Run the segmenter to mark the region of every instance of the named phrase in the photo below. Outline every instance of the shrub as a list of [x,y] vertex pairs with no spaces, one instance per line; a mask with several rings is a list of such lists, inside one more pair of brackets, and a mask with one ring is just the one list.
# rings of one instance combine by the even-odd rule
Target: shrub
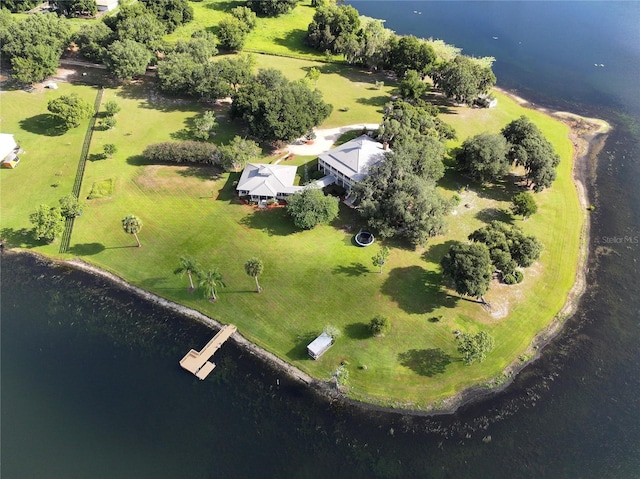
[[69,194],[59,199],[60,206],[60,210],[63,217],[68,218],[76,217],[81,215],[83,211],[83,206],[78,199],[74,194]]
[[339,328],[333,325],[326,325],[323,330],[323,334],[324,333],[332,337],[334,340],[340,337],[342,334]]
[[194,141],[183,141],[181,142],[166,142],[158,143],[147,146],[143,152],[143,156],[148,160],[152,162],[198,163],[205,164],[213,164],[217,165],[219,162],[219,156],[215,145],[209,143]]
[[504,283],[509,285],[516,284],[516,282],[517,282],[514,274],[510,273],[504,276],[503,281]]
[[108,100],[104,105],[104,110],[107,116],[113,116],[117,114],[121,109],[117,102],[113,100]]
[[516,283],[521,283],[523,280],[524,276],[522,272],[518,270],[517,269],[514,273],[514,275]]
[[371,332],[374,336],[382,336],[388,333],[391,328],[391,324],[388,318],[384,317],[380,315],[377,315],[371,320],[369,325]]

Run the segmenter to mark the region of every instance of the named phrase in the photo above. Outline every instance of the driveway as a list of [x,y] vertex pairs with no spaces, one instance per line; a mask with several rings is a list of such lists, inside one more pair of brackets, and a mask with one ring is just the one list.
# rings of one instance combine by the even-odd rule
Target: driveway
[[348,131],[368,129],[366,130],[375,130],[379,128],[379,124],[369,124],[361,123],[336,128],[324,129],[315,129],[316,137],[313,144],[306,144],[303,139],[297,141],[287,146],[287,151],[295,155],[308,156],[316,156],[331,149],[338,138]]

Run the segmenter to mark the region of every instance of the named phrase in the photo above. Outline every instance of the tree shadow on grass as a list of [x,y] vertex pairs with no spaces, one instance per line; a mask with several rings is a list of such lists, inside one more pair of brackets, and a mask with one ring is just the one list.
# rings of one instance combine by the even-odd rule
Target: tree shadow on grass
[[221,172],[219,168],[211,165],[202,165],[186,166],[182,165],[182,168],[177,169],[176,173],[180,176],[187,178],[196,178],[202,180],[210,180],[215,181],[221,178]]
[[274,38],[273,42],[278,45],[284,46],[295,53],[304,54],[317,54],[317,51],[305,45],[304,39],[307,33],[307,30],[301,29],[292,29],[279,38]]
[[437,374],[441,374],[445,372],[446,367],[452,362],[452,358],[441,349],[436,348],[422,350],[412,349],[402,353],[398,354],[398,359],[402,365],[411,369],[418,374],[423,376],[432,377]]
[[0,230],[0,239],[3,239],[5,247],[33,247],[45,244],[44,242],[34,239],[32,231],[25,228],[23,228],[16,230],[12,228],[6,227]]
[[218,190],[218,194],[216,198],[217,201],[228,201],[230,202],[236,199],[235,192],[235,188],[241,176],[241,172],[230,172],[226,181],[223,187]]
[[85,243],[83,244],[74,244],[69,250],[69,252],[75,255],[82,256],[88,256],[97,254],[105,250],[105,246],[100,243]]
[[356,99],[356,103],[371,106],[378,107],[377,112],[383,112],[383,107],[391,100],[390,96],[386,95],[380,95],[375,97],[365,98],[360,98]]
[[410,314],[424,314],[429,313],[443,306],[450,308],[454,307],[458,298],[452,296],[446,293],[441,284],[441,275],[418,266],[411,266],[402,268],[395,268],[390,271],[388,277],[382,286],[381,292],[396,302],[401,309]]
[[20,120],[19,124],[20,128],[28,132],[40,135],[49,136],[61,136],[69,130],[60,119],[53,115],[47,113],[45,114],[40,114]]
[[93,153],[89,155],[88,155],[87,159],[91,162],[106,160],[108,158],[106,154],[102,153]]
[[256,210],[251,214],[246,216],[239,221],[241,225],[254,229],[261,230],[272,236],[284,236],[295,233],[297,230],[288,215],[285,208],[272,208],[274,209]]
[[475,215],[476,218],[486,223],[490,223],[490,222],[495,220],[506,223],[511,224],[513,223],[513,219],[511,215],[506,213],[505,210],[498,208],[485,208],[485,209],[478,211]]
[[127,165],[128,164],[134,166],[142,166],[154,164],[154,163],[148,160],[142,155],[134,155],[126,158]]
[[287,358],[291,360],[299,360],[310,359],[307,349],[308,344],[309,344],[317,337],[317,333],[309,332],[304,334],[296,336],[295,344],[293,348],[286,353]]
[[366,323],[360,322],[348,324],[345,328],[345,335],[351,339],[362,340],[367,339],[372,337],[371,331],[369,327]]
[[370,273],[370,270],[363,264],[359,262],[353,262],[347,266],[343,265],[339,265],[335,267],[331,272],[335,274],[340,274],[352,277],[360,276],[364,274]]

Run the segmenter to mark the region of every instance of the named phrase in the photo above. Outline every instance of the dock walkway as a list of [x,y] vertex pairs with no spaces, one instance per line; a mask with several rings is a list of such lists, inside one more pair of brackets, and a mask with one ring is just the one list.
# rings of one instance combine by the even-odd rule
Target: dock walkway
[[199,352],[192,349],[184,356],[180,363],[183,368],[192,373],[202,381],[215,369],[215,364],[209,361],[209,360],[222,345],[238,328],[234,325],[225,325]]

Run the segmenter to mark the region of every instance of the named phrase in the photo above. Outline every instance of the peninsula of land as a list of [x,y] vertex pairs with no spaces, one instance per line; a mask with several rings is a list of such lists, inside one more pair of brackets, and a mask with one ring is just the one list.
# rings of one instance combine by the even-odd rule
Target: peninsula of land
[[[609,126],[603,121],[535,107],[511,93],[496,89],[491,92],[498,104],[493,108],[474,108],[444,100],[436,90],[427,95],[439,108],[438,118],[455,128],[458,137],[446,141],[445,174],[437,186],[439,193],[457,204],[446,218],[447,230],[418,247],[395,237],[362,249],[353,243],[354,234],[368,226],[357,210],[341,202],[337,220],[305,231],[294,226],[285,207],[261,208],[239,200],[235,193],[242,169],[224,171],[218,166],[151,163],[142,155],[148,145],[191,138],[194,122],[211,111],[219,124],[206,143],[224,146],[246,130],[232,117],[228,101],[204,103],[160,92],[152,74],[124,84],[105,82],[105,71],[80,65],[71,66],[28,91],[3,88],[2,132],[15,134],[23,151],[18,168],[2,171],[2,236],[7,249],[36,253],[112,279],[141,296],[209,325],[213,331],[230,322],[239,327],[232,340],[325,395],[365,404],[430,414],[450,412],[466,402],[504,388],[521,368],[533,360],[574,310],[584,287],[589,232],[587,187]],[[253,69],[276,67],[291,80],[301,80],[312,68],[321,72],[314,85],[334,109],[314,131],[316,137],[262,152],[255,162],[295,166],[298,184],[303,185],[318,168],[318,153],[381,124],[386,105],[398,94],[398,82],[388,74],[336,63],[307,50],[303,57],[283,50],[260,42]],[[524,115],[536,125],[554,147],[560,159],[554,185],[535,195],[539,211],[525,221],[510,214],[510,198],[521,189],[518,169],[498,185],[475,182],[456,171],[453,153],[465,139],[484,132],[498,133],[506,124]],[[466,240],[473,231],[495,220],[513,224],[538,237],[543,247],[541,256],[527,271],[523,283],[508,285],[494,277],[483,304],[457,294],[442,277],[441,260],[453,242]],[[29,215],[41,204],[52,205],[75,188],[85,204],[82,215],[74,218],[67,236],[51,244],[35,240],[30,232]],[[63,132],[47,112],[47,102],[62,94],[75,94],[97,106],[97,116]],[[496,343],[484,362],[464,365],[456,348],[456,334],[489,330]],[[206,281],[201,278],[191,287],[181,263],[183,257],[223,276],[211,302]],[[308,357],[305,346],[328,326],[338,333],[333,347],[316,362]],[[122,229],[121,219],[131,214],[141,219],[140,249]],[[372,336],[367,325],[378,314],[390,319],[391,329],[383,336]],[[258,294],[245,264],[251,258],[259,258],[263,266]],[[103,105],[114,101],[119,107],[114,128],[104,124]],[[390,254],[379,270],[371,258],[385,245]],[[314,15],[312,7],[296,6],[305,22]],[[283,19],[265,23],[270,28],[294,28]],[[87,160],[80,173],[78,157]],[[169,38],[180,38],[180,27]],[[44,88],[54,82],[57,89]]]

